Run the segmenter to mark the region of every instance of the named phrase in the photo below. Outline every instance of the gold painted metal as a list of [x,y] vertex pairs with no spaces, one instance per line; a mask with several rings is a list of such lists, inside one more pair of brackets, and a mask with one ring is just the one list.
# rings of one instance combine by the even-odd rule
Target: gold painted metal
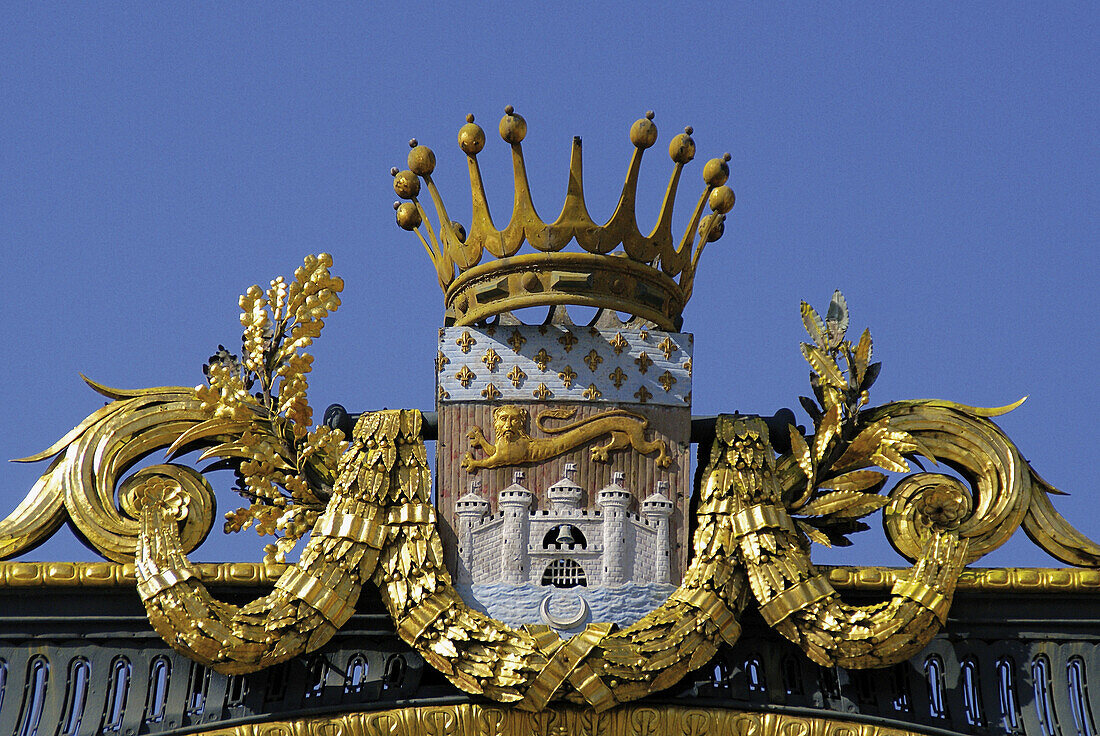
[[515,387],[519,387],[523,381],[527,376],[525,372],[521,370],[518,365],[514,365],[507,375],[514,388]]
[[558,338],[558,342],[563,345],[564,348],[567,353],[572,351],[573,346],[580,340],[567,329],[562,336]]
[[465,389],[467,388],[476,376],[465,364],[456,374],[456,377]]
[[543,348],[540,348],[538,352],[534,355],[534,360],[540,371],[546,371],[553,357]]
[[472,447],[484,452],[485,458],[475,458],[472,452],[467,452],[460,464],[470,472],[475,472],[479,469],[515,466],[544,461],[571,451],[603,436],[610,435],[609,443],[592,447],[591,456],[595,462],[608,462],[610,453],[630,448],[644,456],[657,451],[656,465],[663,468],[671,464],[667,443],[660,439],[649,441],[644,438],[649,419],[624,409],[613,409],[557,427],[546,426],[545,421],[567,419],[575,413],[574,409],[551,409],[541,412],[536,419],[537,426],[545,433],[553,436],[545,438],[532,438],[528,430],[529,412],[521,406],[506,405],[494,409],[493,416],[495,443],[489,443],[480,427],[474,426],[466,432]]
[[[526,134],[526,121],[509,107],[500,123],[501,137],[512,146],[515,191],[510,224],[500,231],[492,221],[477,159],[486,137],[471,115],[460,133],[460,146],[468,157],[473,204],[470,232],[450,219],[433,179],[435,154],[412,140],[407,171],[393,170],[395,193],[407,202],[395,205],[398,225],[416,233],[434,265],[444,294],[449,320],[458,325],[472,325],[501,313],[532,306],[568,305],[591,306],[629,313],[665,329],[674,329],[691,292],[698,261],[705,244],[721,238],[725,217],[734,205],[734,194],[728,186],[728,156],[709,161],[703,169],[704,189],[682,240],[677,244],[672,235],[672,210],[683,166],[694,158],[695,146],[688,130],[674,137],[668,151],[675,165],[656,225],[648,236],[638,231],[635,198],[643,151],[654,144],[658,135],[651,112],[632,126],[630,137],[635,149],[618,205],[606,225],[597,225],[590,217],[584,201],[580,139],[574,139],[565,203],[557,220],[547,224],[537,215],[530,193],[521,143]],[[431,225],[420,201],[421,179],[435,205],[438,231]],[[516,255],[526,241],[538,252]],[[560,251],[574,241],[584,253]],[[481,263],[485,251],[498,260]],[[709,204],[711,214],[702,214]]]
[[[430,479],[419,411],[380,411],[361,416],[346,453],[338,435],[309,430],[304,377],[309,361],[299,351],[316,336],[342,285],[327,274],[328,258],[308,258],[291,284],[277,278],[266,295],[256,286],[244,296],[245,364],[219,353],[207,368],[209,386],[120,392],[93,385],[113,400],[35,459],[55,459],[27,499],[0,526],[0,556],[12,556],[43,540],[66,516],[108,559],[133,560],[132,573],[153,627],[177,650],[224,673],[252,672],[322,646],[351,615],[366,580],[375,583],[402,639],[461,689],[534,712],[562,699],[592,707],[587,718],[614,717],[615,707],[671,686],[740,635],[739,616],[752,598],[770,624],[822,666],[881,667],[907,659],[924,647],[943,623],[966,564],[1002,544],[1020,525],[1051,555],[1075,565],[1100,567],[1100,549],[1054,512],[1044,483],[989,417],[1010,409],[979,409],[942,401],[905,401],[864,409],[876,374],[868,331],[854,345],[846,340],[847,306],[838,291],[824,320],[807,304],[801,311],[812,342],[803,345],[817,401],[803,400],[815,426],[810,437],[790,428],[792,452],[777,459],[762,420],[720,416],[701,481],[691,564],[668,602],[620,632],[596,623],[565,642],[543,626],[514,629],[469,608],[451,585],[430,501]],[[213,494],[199,472],[167,463],[120,478],[136,461],[165,446],[172,452],[206,447],[203,457],[239,458],[254,507],[228,514],[227,529],[256,524],[262,533],[281,534],[269,557],[276,560],[306,531],[313,530],[298,563],[282,568],[271,592],[242,607],[217,602],[206,589],[210,571],[185,557],[212,524]],[[510,405],[494,414],[495,446],[472,427],[471,438],[499,466],[542,460],[607,434],[611,442],[593,450],[595,460],[626,447],[669,461],[664,443],[645,443],[645,419],[619,408],[556,429],[543,426],[544,419],[569,419],[570,413],[543,411],[537,422],[552,438],[535,441],[527,433],[527,414]],[[810,543],[831,543],[862,527],[859,519],[883,508],[888,538],[915,563],[909,570],[819,570],[810,562]],[[129,577],[128,567],[37,567],[11,562],[0,568],[9,587],[50,584],[116,585]],[[1100,588],[1100,571],[990,571],[970,574],[988,589],[1093,590]],[[971,485],[934,472],[907,475],[886,497],[879,494],[889,472],[909,472],[908,455],[950,462]],[[850,588],[890,591],[886,602],[866,607],[847,606],[836,591],[842,581]]]
[[573,382],[577,377],[577,373],[567,364],[558,375],[567,389],[571,388]]
[[628,343],[619,331],[609,343],[616,355],[621,354],[624,348],[628,347]]
[[676,383],[676,378],[667,370],[658,377],[658,381],[666,392],[669,392],[674,384]]
[[[493,348],[489,348],[483,356],[481,360],[488,368],[490,372],[494,372],[497,366],[501,361],[502,359]],[[470,333],[464,333],[464,336],[468,335]]]
[[456,345],[458,345],[464,354],[468,354],[475,343],[476,345],[476,340],[472,337],[468,331],[465,331],[456,341]]
[[[1100,570],[1084,568],[1037,568],[1000,567],[996,568],[966,568],[960,575],[956,590],[969,592],[1012,595],[1017,594],[1066,593],[1100,594]],[[0,561],[0,589],[62,587],[133,588],[137,579],[133,563],[99,562],[52,562]],[[286,563],[233,562],[229,563],[191,563],[198,578],[207,584],[237,587],[270,587],[286,568]],[[839,592],[882,592],[890,590],[909,568],[865,566],[818,566],[819,570]]]
[[518,353],[527,340],[518,329],[513,331],[507,342],[508,342],[516,353]]
[[599,364],[603,362],[603,358],[599,354],[596,349],[593,349],[585,356],[584,361],[591,371],[596,371]]
[[529,712],[498,706],[475,704],[418,707],[246,724],[195,732],[201,736],[400,736],[483,736],[530,736],[534,734],[585,734],[589,736],[642,736],[728,734],[754,736],[916,736],[916,732],[886,726],[836,719],[700,707],[659,705],[630,705],[599,713],[590,710],[557,706],[537,712]]

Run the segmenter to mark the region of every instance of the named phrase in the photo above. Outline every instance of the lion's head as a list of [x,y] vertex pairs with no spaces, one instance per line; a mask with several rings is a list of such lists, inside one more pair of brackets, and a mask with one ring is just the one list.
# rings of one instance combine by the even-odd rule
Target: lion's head
[[493,413],[493,423],[496,440],[514,441],[529,436],[527,430],[529,415],[528,411],[521,407],[513,405],[505,405],[495,409]]

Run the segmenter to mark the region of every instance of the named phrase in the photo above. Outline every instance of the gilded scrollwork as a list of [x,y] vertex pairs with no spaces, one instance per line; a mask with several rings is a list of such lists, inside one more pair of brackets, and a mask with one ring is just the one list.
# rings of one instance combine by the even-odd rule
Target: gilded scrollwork
[[[329,258],[307,259],[292,283],[275,280],[266,294],[256,286],[241,299],[245,332],[243,363],[222,348],[207,367],[207,386],[121,391],[91,385],[113,400],[33,460],[54,459],[31,494],[0,526],[0,557],[12,557],[45,539],[66,517],[109,560],[133,560],[136,585],[153,626],[173,648],[224,673],[253,672],[320,646],[348,620],[365,585],[373,581],[402,638],[459,688],[537,714],[560,700],[591,707],[586,719],[670,686],[739,637],[741,611],[753,601],[764,620],[819,664],[877,668],[907,659],[925,646],[945,620],[965,565],[1000,545],[1021,525],[1042,548],[1069,564],[1100,567],[1100,547],[1070,527],[1054,510],[1048,494],[1056,492],[1037,475],[990,417],[1012,408],[985,410],[942,401],[904,401],[866,409],[877,370],[867,330],[854,345],[846,339],[848,308],[838,291],[824,320],[807,304],[801,312],[812,341],[803,346],[816,399],[802,401],[815,426],[808,436],[790,427],[791,453],[777,457],[762,419],[719,416],[695,504],[694,554],[680,586],[664,604],[624,630],[596,622],[567,640],[545,626],[510,627],[468,607],[451,583],[435,521],[421,412],[390,409],[361,415],[345,452],[338,433],[311,428],[305,381],[311,360],[300,352],[320,332],[321,320],[337,306],[340,282],[328,275]],[[200,472],[169,462],[124,475],[139,460],[164,447],[173,455],[196,449],[236,467],[251,507],[228,514],[228,531],[255,524],[261,532],[283,534],[273,551],[283,553],[306,531],[312,532],[298,563],[283,568],[271,593],[241,607],[211,597],[202,570],[185,556],[205,537],[213,522],[213,491]],[[645,419],[620,408],[558,427],[544,424],[572,416],[550,409],[537,418],[548,438],[531,439],[521,407],[503,406],[495,417],[496,443],[473,436],[488,457],[467,466],[499,467],[543,460],[610,434],[611,443],[593,448],[597,460],[626,447],[668,461],[667,447],[644,440]],[[859,608],[845,603],[833,583],[837,575],[812,565],[811,543],[842,544],[881,508],[889,540],[915,564],[876,583],[890,594],[884,603]],[[907,473],[916,455],[958,471],[908,474],[883,496],[889,472]]]

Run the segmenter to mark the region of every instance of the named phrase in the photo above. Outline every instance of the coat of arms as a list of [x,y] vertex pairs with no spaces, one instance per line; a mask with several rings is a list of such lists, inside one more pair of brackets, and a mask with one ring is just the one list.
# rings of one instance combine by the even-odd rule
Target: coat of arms
[[[292,279],[250,288],[240,300],[245,333],[240,357],[221,347],[205,367],[206,384],[121,391],[92,384],[112,401],[33,459],[52,462],[26,499],[0,525],[0,558],[33,548],[66,520],[105,558],[134,563],[139,592],[152,626],[173,648],[220,672],[246,674],[318,649],[348,620],[363,595],[379,598],[401,639],[460,689],[534,712],[562,699],[601,711],[671,687],[741,635],[740,616],[748,606],[816,663],[866,669],[900,662],[923,648],[946,619],[961,568],[1003,543],[1021,525],[1042,548],[1070,565],[1098,566],[1100,549],[1057,514],[1048,495],[1053,492],[990,418],[1014,407],[982,409],[944,401],[902,401],[871,407],[868,394],[879,372],[868,330],[850,340],[848,306],[838,291],[824,314],[802,305],[813,396],[801,401],[814,426],[807,433],[783,417],[718,416],[703,437],[692,433],[692,337],[681,324],[704,246],[720,237],[734,202],[726,156],[702,166],[703,188],[682,238],[672,235],[672,207],[684,168],[696,155],[690,128],[672,138],[668,151],[674,165],[655,228],[646,235],[638,230],[634,195],[643,154],[658,140],[652,113],[631,126],[632,157],[617,208],[606,224],[595,224],[584,205],[580,140],[573,147],[565,204],[553,223],[538,217],[530,194],[522,148],[527,123],[509,106],[498,127],[513,153],[515,192],[509,225],[498,229],[490,214],[477,159],[487,136],[470,116],[458,136],[468,160],[474,207],[468,229],[450,218],[433,181],[435,154],[413,140],[406,171],[393,170],[397,224],[419,236],[435,267],[446,307],[434,363],[437,411],[385,410],[352,416],[336,410],[318,427],[305,396],[311,345],[343,289],[327,255],[309,257]],[[215,497],[205,474],[176,460],[190,452],[234,472],[245,505],[225,515],[227,532],[252,527],[275,538],[268,558],[280,563],[301,540],[300,558],[283,569],[271,593],[239,607],[213,598],[188,554],[210,533]],[[810,558],[811,544],[841,542],[880,510],[887,536],[914,565],[897,577],[883,603],[848,605]],[[917,458],[947,465],[955,474],[909,466]],[[435,208],[435,226],[418,199],[425,187]],[[428,436],[438,442],[434,483],[428,459]],[[155,450],[168,450],[166,463],[137,465]],[[906,474],[885,492],[891,473]],[[692,441],[701,449],[693,471]]]

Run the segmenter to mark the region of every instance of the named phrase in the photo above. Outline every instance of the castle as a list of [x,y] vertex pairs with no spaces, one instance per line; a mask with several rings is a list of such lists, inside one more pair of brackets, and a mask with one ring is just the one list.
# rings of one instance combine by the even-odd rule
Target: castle
[[630,511],[634,495],[624,487],[624,473],[614,472],[611,483],[597,493],[593,512],[583,506],[585,491],[575,482],[576,466],[567,462],[562,478],[546,489],[551,508],[531,511],[535,495],[523,485],[524,471],[515,471],[512,484],[498,492],[498,513],[490,514],[490,502],[480,493],[480,481],[473,481],[469,492],[456,502],[456,525],[459,538],[459,561],[456,582],[475,585],[498,584],[550,586],[560,588],[583,587],[615,587],[631,582],[640,584],[671,583],[669,521],[675,506],[667,496],[668,482],[658,482],[656,491],[640,503],[641,514]]

